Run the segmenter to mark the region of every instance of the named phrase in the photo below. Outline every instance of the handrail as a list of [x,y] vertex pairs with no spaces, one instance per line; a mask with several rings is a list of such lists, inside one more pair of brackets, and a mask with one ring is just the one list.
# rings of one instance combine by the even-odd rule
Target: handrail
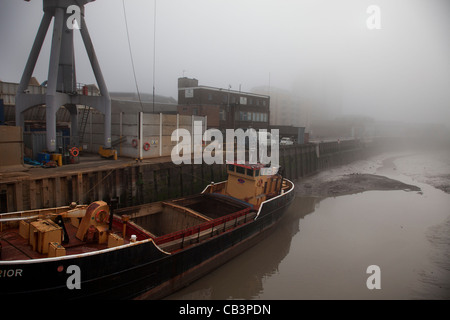
[[187,237],[200,232],[208,229],[213,228],[218,225],[220,225],[229,221],[248,214],[250,212],[250,208],[246,208],[235,213],[206,222],[199,225],[182,230],[167,234],[156,238],[154,241],[158,245],[172,241]]

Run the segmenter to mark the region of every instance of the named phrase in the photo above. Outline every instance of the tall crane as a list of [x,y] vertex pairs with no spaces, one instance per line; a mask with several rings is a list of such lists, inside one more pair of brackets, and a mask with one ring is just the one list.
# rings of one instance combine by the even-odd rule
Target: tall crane
[[[46,105],[46,116],[47,152],[56,152],[56,112],[63,105],[69,110],[71,117],[71,137],[78,137],[78,116],[77,105],[83,105],[92,107],[104,114],[104,143],[103,150],[111,149],[111,100],[94,49],[87,27],[84,15],[86,4],[96,0],[43,0],[43,16],[27,61],[16,95],[16,125],[24,127],[24,119],[23,112],[32,107],[39,105]],[[79,30],[91,64],[100,92],[99,96],[80,95],[77,90],[73,35],[74,30]],[[30,80],[51,21],[54,19],[49,65],[47,86],[45,94],[30,94],[26,92]]]

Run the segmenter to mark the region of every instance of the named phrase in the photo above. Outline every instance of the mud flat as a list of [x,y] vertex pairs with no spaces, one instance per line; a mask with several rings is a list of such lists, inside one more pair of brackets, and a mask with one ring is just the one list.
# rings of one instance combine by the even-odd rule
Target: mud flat
[[296,195],[300,196],[329,197],[333,197],[358,193],[366,191],[385,190],[422,191],[419,187],[401,182],[397,180],[391,179],[380,175],[359,173],[342,175],[338,180],[324,180],[318,177],[305,180],[304,183],[299,185],[296,190]]
[[402,168],[402,173],[417,181],[428,184],[450,195],[450,150],[438,150],[440,151],[430,154],[419,153],[406,156],[395,157],[385,160],[387,161],[391,161],[394,167],[398,166]]
[[[416,191],[420,192],[420,188],[415,185],[406,183],[400,181],[406,176],[412,179],[412,182],[424,183],[450,194],[450,151],[446,150],[441,150],[432,153],[426,152],[400,152],[384,153],[366,160],[356,161],[352,163],[328,170],[298,181],[296,188],[297,196],[333,197],[357,193],[374,190],[395,190]],[[399,177],[399,180],[394,178]]]
[[[393,178],[398,173],[395,161],[402,159],[410,159],[411,153],[386,153],[364,160],[356,161],[349,164],[330,169],[298,181],[296,185],[296,196],[309,196],[322,198],[333,197],[377,190],[379,191],[400,190],[421,192],[420,187]],[[410,173],[414,173],[421,164],[417,163],[413,166],[409,165]]]

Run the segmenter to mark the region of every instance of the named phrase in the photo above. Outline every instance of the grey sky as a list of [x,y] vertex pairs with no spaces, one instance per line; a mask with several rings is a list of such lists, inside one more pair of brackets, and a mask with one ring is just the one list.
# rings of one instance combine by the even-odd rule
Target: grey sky
[[[339,90],[343,113],[369,115],[383,120],[430,121],[450,123],[450,1],[445,0],[190,0],[157,0],[155,93],[177,98],[177,78],[183,76],[198,78],[201,84],[226,88],[229,84],[235,89],[249,91],[254,87],[268,85],[270,76],[270,85],[292,91],[297,95],[307,95],[314,90],[319,94],[324,90]],[[98,0],[86,6],[86,20],[109,91],[136,91],[126,35],[122,0]],[[42,1],[0,0],[0,80],[12,82],[19,81],[42,15]],[[153,77],[153,34],[154,0],[125,0],[131,44],[140,92],[152,93]],[[78,83],[95,83],[79,33],[76,32],[76,62]],[[41,82],[47,78],[50,39],[49,32],[34,74]],[[372,4],[381,7],[381,30],[368,30],[365,22],[368,18],[367,7]]]

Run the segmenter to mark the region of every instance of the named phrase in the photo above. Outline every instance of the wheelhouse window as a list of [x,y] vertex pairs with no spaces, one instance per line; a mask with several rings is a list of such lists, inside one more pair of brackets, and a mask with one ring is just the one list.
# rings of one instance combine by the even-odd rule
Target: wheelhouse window
[[245,174],[245,168],[240,166],[236,166],[236,172],[241,174]]
[[247,175],[253,177],[253,170],[248,168],[247,167],[246,173]]
[[235,166],[233,165],[228,165],[228,169],[229,171],[233,171],[234,173],[234,170]]

